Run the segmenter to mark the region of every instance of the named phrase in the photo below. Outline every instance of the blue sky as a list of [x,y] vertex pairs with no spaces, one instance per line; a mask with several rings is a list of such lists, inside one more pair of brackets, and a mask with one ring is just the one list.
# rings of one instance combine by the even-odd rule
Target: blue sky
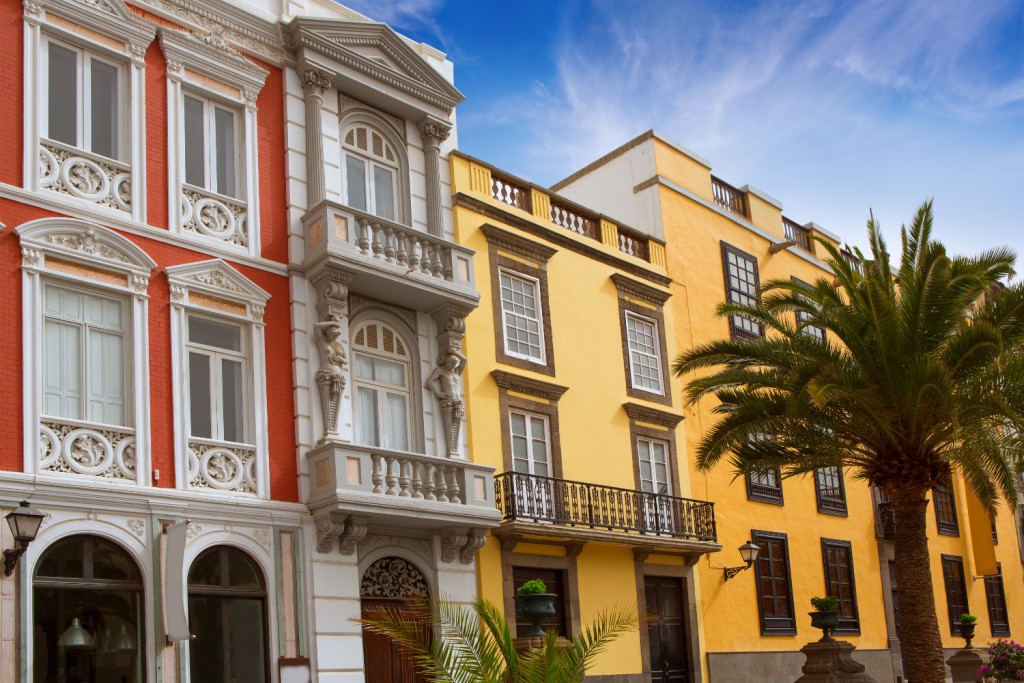
[[894,242],[899,227],[927,197],[935,197],[937,236],[958,253],[973,253],[1002,243],[1024,253],[1024,0],[861,2],[698,0],[514,0],[508,3],[491,0],[349,0],[345,4],[406,34],[443,49],[455,63],[456,84],[468,99],[457,109],[460,149],[538,184],[549,185],[651,127],[710,160],[716,175],[736,186],[750,184],[783,201],[785,214],[801,224],[812,220],[860,245],[869,206]]

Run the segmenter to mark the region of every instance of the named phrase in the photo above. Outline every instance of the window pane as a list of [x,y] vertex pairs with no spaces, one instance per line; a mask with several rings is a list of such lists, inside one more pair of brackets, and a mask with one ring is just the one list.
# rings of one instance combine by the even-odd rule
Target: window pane
[[215,108],[216,162],[217,186],[213,189],[222,194],[234,197],[236,192],[235,183],[236,155],[235,146],[235,117],[233,112],[219,108]]
[[372,358],[357,354],[356,357],[356,376],[358,379],[373,380],[374,374],[374,363]]
[[78,87],[77,82],[77,56],[74,52],[50,42],[48,52],[48,128],[47,135],[50,139],[76,146],[78,145],[77,132]]
[[252,598],[237,598],[225,600],[227,608],[227,647],[232,681],[250,681],[256,683],[266,680],[264,669],[265,658],[264,645],[263,600]]
[[233,351],[241,352],[241,327],[239,326],[196,317],[189,317],[189,341],[191,342]]
[[244,419],[244,389],[243,364],[239,361],[222,359],[221,365],[223,428],[223,440],[235,442],[245,442]]
[[96,329],[90,329],[88,340],[89,353],[87,382],[89,387],[88,420],[113,425],[125,425],[124,339],[120,333],[112,333]]
[[357,387],[357,394],[356,439],[359,444],[375,446],[380,446],[379,438],[377,412],[377,394],[375,390],[364,387]]
[[205,188],[206,184],[205,172],[204,107],[203,101],[186,95],[184,99],[184,136],[185,158],[185,179],[187,183],[195,186]]
[[212,438],[212,428],[211,419],[212,413],[210,379],[210,358],[203,354],[191,352],[189,356],[189,383],[191,430],[191,436],[203,438]]
[[384,218],[394,220],[395,214],[394,199],[394,173],[387,169],[377,166],[373,166],[375,207],[375,214]]
[[408,450],[408,422],[406,397],[399,394],[387,393],[385,407],[385,425],[388,438],[384,446],[398,450]]
[[117,158],[118,152],[118,70],[115,66],[93,59],[91,63],[91,151],[110,158]]
[[352,156],[346,155],[346,176],[347,204],[354,208],[365,211],[367,208],[366,189],[365,162]]
[[70,324],[47,319],[44,325],[44,357],[43,366],[44,386],[43,413],[50,416],[77,419],[82,419],[81,394],[82,371],[81,366],[82,347],[81,329],[79,325]]
[[379,359],[373,359],[374,368],[373,379],[376,381],[394,386],[405,387],[405,380],[404,365],[400,363]]

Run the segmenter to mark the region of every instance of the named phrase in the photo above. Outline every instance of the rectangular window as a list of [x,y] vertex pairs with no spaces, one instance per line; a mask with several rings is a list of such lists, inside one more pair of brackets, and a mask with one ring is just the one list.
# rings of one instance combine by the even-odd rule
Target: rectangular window
[[542,315],[537,281],[503,270],[499,274],[500,295],[502,308],[502,324],[504,332],[505,350],[509,355],[543,364],[545,360],[542,333]]
[[194,437],[237,443],[247,443],[247,426],[246,422],[247,395],[246,370],[247,360],[241,326],[194,316],[188,316],[188,367],[190,411],[190,435]]
[[631,375],[632,387],[658,394],[663,394],[659,333],[657,322],[626,311],[625,318]]
[[123,67],[80,49],[48,39],[46,43],[46,121],[44,137],[112,159],[119,159],[121,133],[119,120],[123,74]]
[[822,539],[822,552],[826,585],[826,595],[838,597],[839,625],[835,631],[842,633],[860,633],[852,555],[851,542],[831,539]]
[[942,481],[932,489],[936,519],[938,534],[954,536],[959,536],[958,522],[952,483],[951,474],[947,471]]
[[987,604],[992,636],[1010,636],[1007,607],[1001,570],[1001,565],[997,563],[998,574],[994,576],[986,576],[984,580]]
[[956,636],[960,635],[960,625],[959,621],[961,614],[969,613],[969,609],[965,585],[965,579],[962,558],[958,556],[942,555],[941,557],[943,576],[947,600],[948,616],[952,635]]
[[124,300],[48,283],[44,285],[43,338],[43,415],[127,427],[127,406],[125,367],[127,361],[125,345],[126,314]]
[[788,543],[786,534],[757,531],[752,533],[752,542],[761,548],[758,558],[754,565],[755,569],[762,635],[784,635],[796,633],[788,554]]
[[240,174],[240,153],[241,149],[239,115],[236,110],[193,94],[185,94],[183,100],[185,182],[195,187],[215,192],[228,197],[237,198],[237,180]]
[[842,472],[839,467],[832,466],[815,469],[815,480],[818,511],[826,514],[847,515],[847,507]]
[[748,499],[782,505],[783,503],[783,494],[781,482],[781,473],[777,468],[758,472],[751,472],[746,476]]
[[540,415],[514,411],[509,413],[513,468],[517,472],[546,477],[551,476],[551,461],[549,431],[547,418]]
[[355,358],[356,404],[356,441],[361,444],[405,451],[410,450],[407,375],[407,363],[356,353]]
[[[732,304],[749,306],[757,304],[759,300],[759,283],[758,264],[756,258],[724,243],[722,249],[727,301]],[[738,315],[730,317],[731,334],[734,339],[765,336],[760,323]]]
[[[544,617],[540,623],[545,631],[554,630],[557,635],[564,637],[569,637],[569,633],[567,628],[570,599],[567,589],[566,572],[561,570],[520,567],[512,567],[513,592],[529,580],[536,579],[542,580],[545,584],[547,592],[555,594],[556,598],[554,602],[555,613]],[[530,632],[531,627],[528,619],[522,616],[517,616],[515,627],[517,637],[526,637]]]
[[[800,311],[796,311],[796,318],[797,324],[802,326],[802,333],[809,336],[824,340],[826,336],[826,332],[823,328],[811,325],[805,325],[806,321],[811,317],[807,313]],[[810,287],[809,283],[792,276],[792,282],[803,286]]]
[[668,444],[662,441],[644,438],[637,438],[637,447],[641,491],[666,495],[672,495],[673,490],[670,466]]

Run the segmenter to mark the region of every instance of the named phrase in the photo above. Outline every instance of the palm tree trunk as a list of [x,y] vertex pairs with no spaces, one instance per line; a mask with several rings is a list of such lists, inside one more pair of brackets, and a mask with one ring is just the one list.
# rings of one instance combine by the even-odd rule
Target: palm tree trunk
[[905,678],[912,683],[945,683],[945,661],[937,619],[926,530],[927,500],[921,491],[908,492],[893,492],[892,501],[896,532],[895,549],[895,575],[899,594],[901,647],[907,668]]

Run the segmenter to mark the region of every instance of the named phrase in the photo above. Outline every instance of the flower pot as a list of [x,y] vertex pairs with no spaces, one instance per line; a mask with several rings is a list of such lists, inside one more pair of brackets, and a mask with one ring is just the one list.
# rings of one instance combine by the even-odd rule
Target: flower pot
[[555,603],[556,594],[548,593],[541,593],[537,594],[527,594],[515,596],[516,604],[516,614],[528,619],[532,628],[530,636],[544,636],[544,631],[540,624],[542,618],[556,614]]
[[965,648],[970,649],[972,646],[972,640],[975,634],[976,623],[967,624],[961,622],[959,625],[960,635],[965,641]]
[[839,623],[839,611],[815,611],[809,613],[811,617],[811,623],[813,627],[823,630],[824,635],[820,641],[828,641],[832,640],[832,634]]

